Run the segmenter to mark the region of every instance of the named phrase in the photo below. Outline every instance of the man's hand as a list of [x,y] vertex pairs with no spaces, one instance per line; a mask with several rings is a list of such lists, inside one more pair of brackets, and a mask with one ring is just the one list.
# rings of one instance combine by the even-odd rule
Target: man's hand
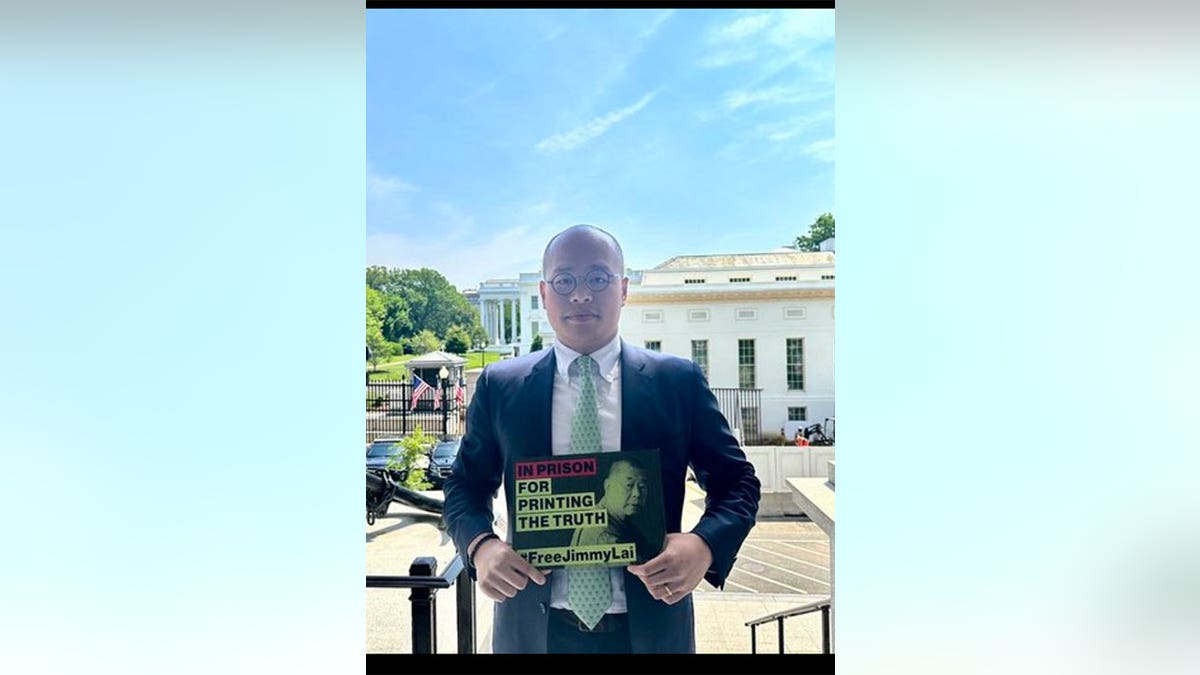
[[546,580],[545,575],[529,563],[512,549],[510,545],[499,539],[489,539],[480,543],[474,553],[474,559],[478,586],[486,596],[498,602],[514,597],[520,591],[525,588],[529,579],[542,586]]
[[697,535],[690,533],[672,533],[667,535],[666,546],[659,555],[640,565],[629,565],[627,570],[641,579],[652,597],[673,605],[691,593],[704,577],[712,562],[712,554],[707,544]]

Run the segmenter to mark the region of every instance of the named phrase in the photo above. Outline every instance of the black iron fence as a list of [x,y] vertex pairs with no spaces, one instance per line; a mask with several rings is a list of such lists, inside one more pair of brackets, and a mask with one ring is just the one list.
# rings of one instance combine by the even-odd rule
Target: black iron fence
[[408,381],[375,380],[366,382],[366,442],[370,443],[377,438],[400,437],[408,435],[419,425],[425,433],[438,436],[460,435],[463,427],[462,414],[466,409],[458,402],[453,385],[439,389],[434,385],[422,392],[414,403],[412,396],[413,385]]
[[456,609],[457,651],[461,654],[475,653],[475,614],[474,585],[460,555],[456,556],[439,576],[436,572],[437,560],[432,557],[419,557],[412,561],[408,576],[366,576],[366,588],[412,589],[409,597],[412,620],[412,654],[437,654],[437,591],[456,585]]
[[741,429],[742,444],[751,445],[760,444],[764,440],[761,421],[761,389],[717,388],[710,389],[716,397],[720,408],[731,428]]
[[[366,442],[370,443],[377,438],[400,437],[408,435],[419,425],[425,433],[439,436],[460,435],[465,427],[465,406],[457,401],[454,387],[430,387],[419,396],[414,405],[412,398],[412,384],[408,381],[375,380],[366,382]],[[765,440],[761,422],[761,389],[711,388],[731,428],[740,429],[743,444],[759,444]]]

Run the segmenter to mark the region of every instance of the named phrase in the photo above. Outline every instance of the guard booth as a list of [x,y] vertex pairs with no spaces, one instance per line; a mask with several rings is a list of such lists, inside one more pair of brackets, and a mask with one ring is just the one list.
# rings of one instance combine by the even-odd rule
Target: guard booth
[[[441,351],[433,351],[410,360],[405,363],[410,375],[415,375],[428,384],[436,394],[440,379],[450,408],[454,410],[454,384],[463,378],[467,359],[457,355]],[[433,410],[434,394],[426,394],[417,401],[416,411]],[[445,378],[442,379],[443,367],[445,371]]]

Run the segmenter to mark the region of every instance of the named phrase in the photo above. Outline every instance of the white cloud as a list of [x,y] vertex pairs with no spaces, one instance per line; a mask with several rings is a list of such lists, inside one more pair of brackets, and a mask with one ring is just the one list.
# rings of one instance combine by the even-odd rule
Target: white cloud
[[831,138],[813,142],[805,147],[802,152],[822,162],[834,162],[834,139]]
[[595,59],[602,65],[602,71],[593,78],[595,83],[591,100],[599,100],[612,85],[623,80],[627,71],[665,22],[672,17],[675,11],[671,9],[659,14],[646,28],[638,32],[627,45],[619,40],[614,41],[616,48]]
[[794,48],[823,42],[834,39],[834,10],[810,10],[788,10],[780,13],[780,21],[768,32],[767,39],[779,47]]
[[556,134],[540,141],[534,146],[538,150],[544,152],[560,152],[574,150],[606,132],[612,126],[633,115],[649,104],[657,92],[649,92],[634,104],[594,119],[567,132]]
[[783,142],[796,137],[808,131],[820,123],[833,117],[832,111],[828,110],[810,115],[798,116],[772,123],[758,125],[754,130],[754,135],[776,142]]
[[725,42],[742,40],[761,31],[771,22],[772,16],[766,13],[743,17],[723,26],[718,27],[710,31],[709,42]]
[[649,26],[638,34],[637,38],[640,40],[645,40],[653,36],[661,27],[666,21],[672,17],[676,10],[670,9],[657,16]]
[[[796,84],[780,83],[780,76],[790,71],[801,73],[801,81],[811,89],[813,85],[832,86],[834,62],[829,51],[834,36],[833,12],[821,10],[787,10],[745,17],[723,27],[710,35],[709,42],[720,47],[696,61],[700,68],[715,68],[753,61],[758,66],[756,75],[743,85],[743,89],[726,95],[726,105],[730,111],[751,103],[791,103],[815,99],[812,95],[793,96],[789,90],[796,90]],[[729,36],[754,35],[752,40],[733,42]],[[772,89],[762,89],[769,83],[775,83]]]
[[525,210],[530,214],[536,216],[544,215],[550,212],[555,207],[553,202],[546,201],[530,206]]
[[379,198],[387,198],[402,192],[416,192],[419,188],[404,181],[397,177],[377,173],[368,165],[366,179],[366,188],[369,196]]
[[704,68],[719,68],[746,62],[754,60],[757,56],[756,52],[752,49],[746,48],[740,48],[738,49],[726,49],[706,55],[697,61],[697,65]]
[[823,94],[811,91],[801,87],[780,85],[764,89],[752,90],[737,90],[726,93],[724,101],[727,109],[732,111],[750,105],[776,105],[808,102],[822,98]]

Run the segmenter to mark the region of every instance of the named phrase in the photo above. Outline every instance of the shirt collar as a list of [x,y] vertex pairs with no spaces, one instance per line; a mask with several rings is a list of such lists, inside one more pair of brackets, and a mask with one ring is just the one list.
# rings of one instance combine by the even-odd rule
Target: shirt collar
[[[609,343],[589,355],[597,362],[599,374],[602,378],[611,383],[615,380],[621,348],[620,334],[617,334]],[[555,351],[557,372],[564,378],[569,377],[569,367],[580,354],[561,343],[557,341],[552,345]]]

